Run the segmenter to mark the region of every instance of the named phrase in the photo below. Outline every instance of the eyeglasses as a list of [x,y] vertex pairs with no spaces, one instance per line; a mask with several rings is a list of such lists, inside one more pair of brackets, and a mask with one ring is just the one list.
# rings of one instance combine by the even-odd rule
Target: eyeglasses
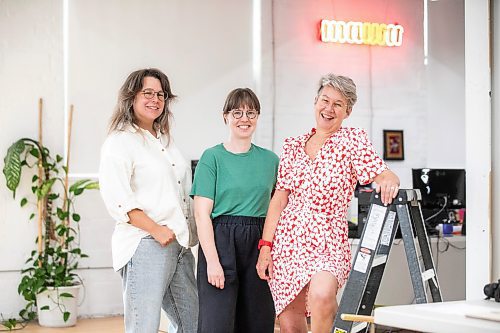
[[321,107],[329,107],[333,108],[334,111],[339,112],[345,110],[343,109],[347,109],[347,105],[339,101],[335,101],[331,102],[329,99],[320,96],[319,99],[319,103]]
[[235,119],[239,119],[243,117],[243,114],[246,114],[246,116],[248,119],[252,119],[256,118],[259,113],[257,110],[247,110],[247,111],[236,109],[235,109],[228,111],[232,113],[232,115]]
[[157,96],[158,100],[162,101],[166,101],[165,100],[168,96],[165,92],[161,91],[156,92],[152,89],[145,89],[141,91],[141,92],[147,100],[148,99],[153,99],[155,95]]

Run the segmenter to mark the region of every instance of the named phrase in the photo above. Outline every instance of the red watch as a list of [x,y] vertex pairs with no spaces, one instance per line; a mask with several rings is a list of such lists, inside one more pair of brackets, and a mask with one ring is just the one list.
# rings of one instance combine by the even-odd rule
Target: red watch
[[272,249],[273,243],[271,241],[267,241],[262,239],[260,239],[258,243],[258,250],[260,250],[262,246],[269,246],[271,251]]

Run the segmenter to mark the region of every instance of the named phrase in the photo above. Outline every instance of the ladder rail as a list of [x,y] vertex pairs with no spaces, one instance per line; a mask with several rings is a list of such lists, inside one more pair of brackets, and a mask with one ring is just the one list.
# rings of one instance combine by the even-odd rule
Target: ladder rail
[[[400,218],[400,222],[406,254],[415,295],[416,304],[428,302],[428,296],[425,288],[426,282],[429,287],[433,303],[442,301],[441,293],[430,246],[429,240],[420,206],[421,196],[420,190],[406,190],[398,194],[397,203],[398,217]],[[418,259],[417,248],[420,252],[421,261]],[[405,205],[398,205],[402,203]]]
[[386,222],[385,222],[375,256],[372,263],[372,268],[369,275],[366,288],[368,291],[364,293],[359,307],[358,314],[363,315],[371,315],[372,309],[373,309],[380,285],[381,280],[386,267],[389,256],[399,223],[396,217],[395,207],[390,205],[386,218]]
[[413,232],[409,216],[408,206],[403,205],[397,205],[398,217],[400,220],[400,225],[404,247],[413,288],[415,296],[415,302],[418,304],[423,303],[427,303],[427,296],[424,283],[422,279],[422,271],[417,252],[417,246],[415,242],[416,238]]
[[[415,227],[418,231],[417,236],[420,247],[422,258],[423,263],[425,272],[431,272],[432,278],[428,279],[429,286],[433,302],[440,302],[443,300],[441,292],[436,268],[432,254],[431,248],[421,209],[420,202],[415,200],[410,207],[410,212],[413,216],[413,220],[418,222],[415,223]],[[418,191],[418,195],[420,195],[420,190],[415,190]]]
[[[334,332],[353,332],[355,326],[356,333],[361,326],[348,321],[344,321],[341,317],[341,313],[352,313],[370,315],[372,311],[388,256],[397,230],[397,221],[395,207],[392,205],[388,206],[384,206],[381,201],[379,194],[373,193],[366,223],[360,239],[356,253],[354,257],[354,263],[343,293],[342,299],[346,299],[350,302],[340,302],[335,320]],[[385,256],[385,262],[380,259]]]
[[371,315],[383,275],[398,226],[401,230],[408,266],[417,304],[428,302],[426,283],[430,290],[433,302],[442,302],[441,292],[420,205],[421,197],[420,191],[412,189],[406,190],[400,189],[396,198],[390,206],[384,206],[381,202],[380,194],[372,193],[367,221],[359,242],[354,258],[353,267],[346,283],[343,295],[337,310],[332,333],[358,332],[362,330],[368,330],[368,324],[366,327],[341,319],[342,314]]

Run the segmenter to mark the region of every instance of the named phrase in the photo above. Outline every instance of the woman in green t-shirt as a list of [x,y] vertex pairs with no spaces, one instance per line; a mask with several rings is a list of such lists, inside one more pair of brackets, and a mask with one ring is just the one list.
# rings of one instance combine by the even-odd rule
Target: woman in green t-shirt
[[256,128],[260,112],[260,103],[253,91],[247,88],[238,88],[229,93],[223,109],[223,118],[229,129],[229,140],[210,148],[204,152],[197,165],[191,194],[194,198],[195,216],[201,246],[198,257],[198,275],[199,311],[198,332],[244,332],[274,332],[274,305],[267,282],[260,279],[255,269],[258,256],[258,244],[262,234],[262,230],[271,195],[275,185],[279,159],[273,152],[252,144],[251,140]]

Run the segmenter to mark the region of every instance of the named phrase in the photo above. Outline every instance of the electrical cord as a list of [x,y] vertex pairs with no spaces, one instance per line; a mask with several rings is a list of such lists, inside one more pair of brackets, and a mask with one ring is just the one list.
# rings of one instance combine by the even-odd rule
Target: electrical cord
[[439,245],[439,239],[437,245],[437,249],[439,253],[443,253],[449,250],[450,247],[459,250],[466,250],[466,246],[462,247],[457,246],[451,243],[448,239],[444,237],[440,237],[441,241],[445,245],[444,249],[441,249]]
[[[440,236],[436,236],[437,238],[436,245],[436,249],[435,256],[432,252],[432,245],[431,248],[431,254],[435,260],[435,271],[436,275],[439,275],[439,260],[440,254],[444,253],[448,251],[450,247],[459,250],[466,250],[466,246],[462,247],[457,246],[453,244],[445,237]],[[426,293],[429,294],[430,292],[430,286],[428,283],[426,286]],[[445,245],[444,249],[440,248],[440,243],[444,243]],[[412,305],[415,300],[415,296],[410,303]]]
[[440,210],[436,213],[428,217],[423,221],[426,222],[434,218],[440,214],[446,207],[448,202],[448,200],[447,196],[443,196],[445,202],[444,203]]
[[[439,248],[439,244],[443,237],[439,235],[437,236],[436,247],[436,251],[435,268],[435,274],[438,275],[439,269],[439,255],[440,253],[444,253],[445,251],[444,252],[440,252]],[[432,252],[432,245],[431,247],[430,246]],[[431,254],[432,256],[432,253]]]

